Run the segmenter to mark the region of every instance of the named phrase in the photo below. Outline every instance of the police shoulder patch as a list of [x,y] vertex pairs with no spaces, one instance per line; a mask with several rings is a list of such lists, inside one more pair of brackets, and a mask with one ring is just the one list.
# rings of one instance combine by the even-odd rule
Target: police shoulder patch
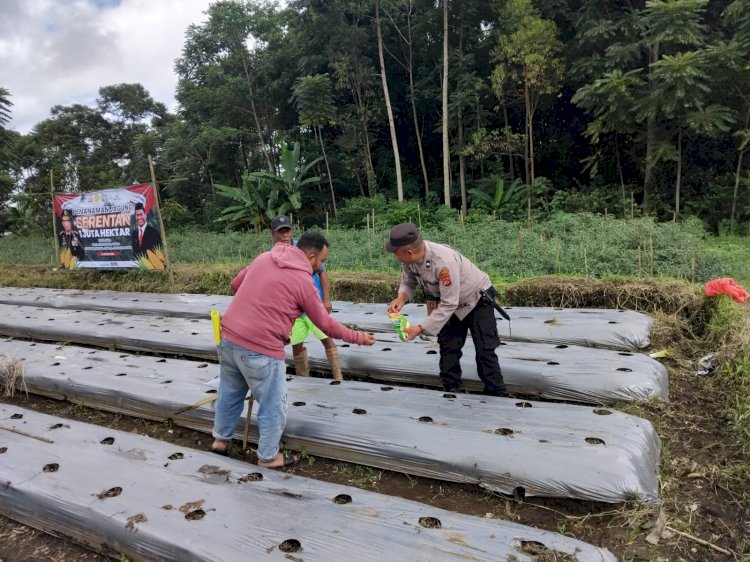
[[452,282],[451,278],[450,273],[447,267],[443,267],[440,271],[438,276],[441,284],[444,288],[450,286]]

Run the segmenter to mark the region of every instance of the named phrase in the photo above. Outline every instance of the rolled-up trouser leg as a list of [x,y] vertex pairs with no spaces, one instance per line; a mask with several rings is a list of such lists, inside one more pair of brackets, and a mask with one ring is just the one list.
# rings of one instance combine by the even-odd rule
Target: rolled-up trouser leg
[[337,381],[342,381],[343,379],[340,362],[340,358],[338,350],[335,346],[331,348],[326,348],[326,354],[331,370],[333,379]]
[[298,353],[294,354],[293,358],[295,366],[295,371],[298,376],[309,376],[309,368],[308,353],[306,348],[302,348],[302,350]]

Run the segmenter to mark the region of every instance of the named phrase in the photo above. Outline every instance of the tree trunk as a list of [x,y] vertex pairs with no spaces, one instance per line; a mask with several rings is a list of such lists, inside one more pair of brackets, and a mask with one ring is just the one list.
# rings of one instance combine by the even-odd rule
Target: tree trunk
[[530,226],[531,223],[532,193],[533,193],[535,177],[534,178],[533,155],[533,140],[531,132],[531,94],[528,86],[525,82],[524,87],[524,96],[526,112],[525,151],[527,182],[528,186],[527,191],[527,221]]
[[260,142],[261,150],[266,160],[269,170],[273,174],[277,173],[267,148],[264,134],[260,122],[254,102],[254,94],[251,80],[244,52],[241,52],[241,56],[243,64],[249,96],[251,106],[251,110]]
[[[644,169],[643,195],[642,202],[644,212],[648,213],[650,205],[649,196],[649,192],[652,180],[654,164],[653,161],[654,150],[656,142],[656,112],[650,112],[647,118],[646,145],[646,153]],[[652,93],[655,87],[652,77],[652,66],[659,60],[659,44],[657,43],[650,48],[649,81],[649,89]]]
[[394,158],[397,186],[397,194],[399,202],[403,202],[404,198],[400,159],[395,125],[388,87],[383,51],[382,31],[380,17],[380,4],[379,0],[375,0],[376,26],[377,41],[383,91],[387,112],[389,124],[392,147]]
[[420,161],[423,178],[425,193],[426,197],[429,192],[429,182],[422,143],[422,137],[418,121],[418,117],[415,98],[415,92],[413,74],[413,52],[410,15],[407,11],[408,58],[408,72],[412,114]]
[[374,167],[372,160],[372,156],[370,148],[369,136],[365,104],[363,98],[361,91],[361,86],[357,83],[353,82],[352,89],[355,100],[357,106],[364,139],[365,170],[367,175],[368,195],[374,197],[376,190]]
[[[463,153],[464,145],[464,140],[463,105],[459,103],[457,112],[458,130],[459,175],[459,181],[461,201],[461,213],[465,216],[468,210],[467,203],[466,180],[465,157]],[[464,41],[464,36],[463,23],[461,22],[459,29],[459,43],[458,47],[459,55],[463,55]],[[459,75],[463,74],[463,60],[461,57],[459,68]]]
[[619,145],[618,136],[616,132],[614,136],[615,141],[616,163],[618,174],[620,180],[621,188],[621,192],[623,204],[623,210],[624,216],[626,215],[627,203],[624,178],[620,156],[619,149]]
[[331,193],[332,201],[332,206],[334,213],[334,217],[338,218],[337,217],[337,208],[334,189],[332,181],[332,177],[323,141],[322,132],[321,127],[315,127],[319,140],[326,169]]
[[678,158],[675,188],[675,206],[673,216],[673,222],[676,222],[680,211],[680,190],[681,184],[682,162],[682,128],[678,127]]
[[504,130],[506,133],[506,138],[508,149],[509,169],[510,177],[511,181],[515,180],[514,157],[509,135],[507,134],[510,130],[510,126],[508,114],[507,105],[505,100],[503,97],[502,101],[502,105],[504,121]]
[[450,197],[450,151],[448,131],[448,20],[448,4],[449,0],[443,0],[443,30],[444,34],[443,49],[442,103],[442,133],[443,167],[444,199],[444,204],[449,207],[451,206]]
[[[731,213],[730,232],[734,234],[735,228],[736,206],[737,202],[744,153],[746,149],[738,150],[737,163],[735,173],[735,179],[732,204]],[[747,129],[750,124],[750,105],[746,114],[745,129]]]

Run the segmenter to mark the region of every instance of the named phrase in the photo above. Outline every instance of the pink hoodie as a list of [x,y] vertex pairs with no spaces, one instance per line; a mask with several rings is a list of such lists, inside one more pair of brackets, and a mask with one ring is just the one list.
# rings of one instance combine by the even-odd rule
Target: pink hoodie
[[305,254],[294,245],[278,243],[270,252],[264,252],[257,257],[233,279],[231,286],[235,295],[222,319],[222,336],[233,343],[250,350],[279,359],[284,359],[284,345],[288,343],[292,324],[302,312],[306,313],[314,324],[330,337],[357,344],[364,344],[364,334],[350,329],[332,319],[324,307],[312,278],[312,268]]

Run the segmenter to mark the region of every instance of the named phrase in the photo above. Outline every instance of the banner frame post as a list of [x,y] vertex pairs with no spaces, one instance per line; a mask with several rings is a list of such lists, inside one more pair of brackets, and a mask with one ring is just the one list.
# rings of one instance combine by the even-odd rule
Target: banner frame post
[[52,208],[51,215],[52,213],[53,239],[53,246],[54,252],[53,259],[53,263],[60,263],[60,252],[59,243],[56,226],[55,200],[54,195],[53,172],[50,169],[50,189]]
[[170,258],[168,248],[167,236],[161,213],[160,200],[157,181],[156,179],[152,156],[149,154],[147,155],[154,192],[155,198],[155,202],[157,209],[157,214],[162,235],[162,240],[164,247],[164,253],[167,264],[166,263],[171,286],[174,287],[175,282],[171,259]]

